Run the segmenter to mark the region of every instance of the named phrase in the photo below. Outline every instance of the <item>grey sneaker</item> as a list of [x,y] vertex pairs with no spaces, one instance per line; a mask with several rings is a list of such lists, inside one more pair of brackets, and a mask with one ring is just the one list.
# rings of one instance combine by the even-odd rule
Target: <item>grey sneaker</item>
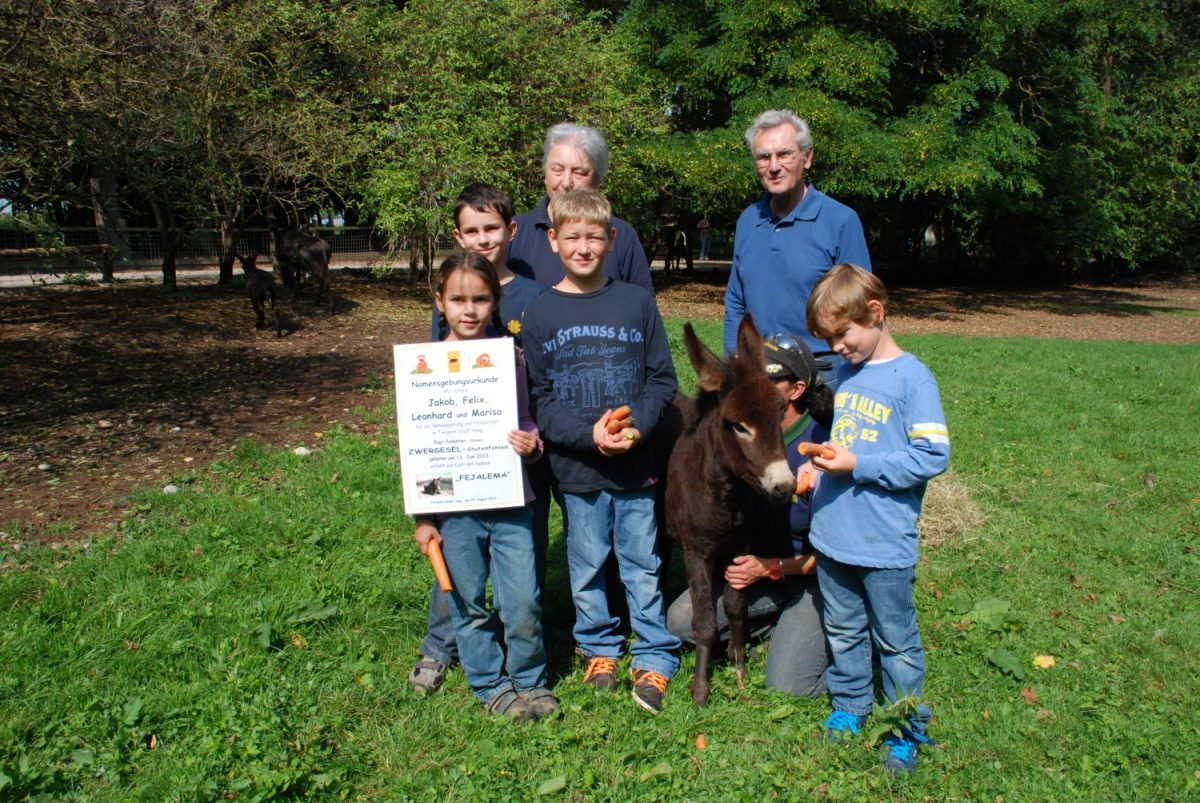
[[512,687],[503,690],[490,699],[485,705],[489,714],[505,716],[520,722],[532,721],[537,718],[532,708]]
[[423,655],[414,665],[408,678],[408,683],[413,690],[423,694],[431,694],[437,691],[443,683],[448,666],[444,663]]
[[530,708],[537,720],[557,713],[560,709],[560,703],[555,694],[545,687],[540,687],[518,692],[520,696]]
[[613,658],[603,657],[590,657],[586,666],[583,682],[600,691],[609,692],[615,692],[617,684],[615,672],[617,660]]
[[642,707],[651,713],[656,715],[662,710],[663,700],[668,682],[668,678],[658,673],[648,670],[632,669],[633,687],[632,698]]

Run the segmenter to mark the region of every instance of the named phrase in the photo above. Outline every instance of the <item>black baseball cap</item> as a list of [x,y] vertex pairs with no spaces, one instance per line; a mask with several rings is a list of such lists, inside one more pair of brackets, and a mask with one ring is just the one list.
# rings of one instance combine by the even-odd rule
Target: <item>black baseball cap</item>
[[769,333],[764,337],[764,350],[766,358],[766,373],[773,379],[789,378],[795,380],[801,380],[811,385],[818,373],[816,360],[809,346],[800,338],[785,334]]

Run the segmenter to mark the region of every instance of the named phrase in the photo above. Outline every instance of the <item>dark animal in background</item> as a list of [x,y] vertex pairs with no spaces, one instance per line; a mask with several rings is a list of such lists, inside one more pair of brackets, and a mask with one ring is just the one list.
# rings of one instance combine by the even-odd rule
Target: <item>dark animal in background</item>
[[277,336],[282,336],[282,327],[280,315],[276,303],[276,293],[274,279],[271,272],[260,269],[256,266],[257,254],[251,254],[246,257],[236,255],[241,264],[246,279],[246,292],[250,299],[256,315],[256,329],[266,329],[265,312],[266,302],[269,300],[274,317]]
[[[684,341],[689,359],[699,378],[699,391],[693,405],[680,405],[685,415],[682,431],[670,455],[665,501],[668,536],[681,544],[693,606],[693,626],[696,642],[695,675],[691,687],[694,704],[703,707],[709,695],[709,661],[717,636],[713,584],[735,556],[743,554],[791,556],[788,508],[797,480],[787,464],[782,437],[782,419],[786,403],[765,371],[762,338],[748,314],[739,327],[736,353],[724,361],[700,342],[690,323],[684,326]],[[745,594],[726,585],[723,598],[730,629],[730,650],[741,686],[745,673]]]
[[302,297],[302,287],[305,276],[311,276],[317,287],[315,306],[319,307],[323,298],[328,293],[330,312],[334,311],[336,301],[330,285],[330,263],[332,248],[327,242],[318,237],[290,228],[272,230],[271,235],[273,263],[285,286],[292,288],[297,298]]

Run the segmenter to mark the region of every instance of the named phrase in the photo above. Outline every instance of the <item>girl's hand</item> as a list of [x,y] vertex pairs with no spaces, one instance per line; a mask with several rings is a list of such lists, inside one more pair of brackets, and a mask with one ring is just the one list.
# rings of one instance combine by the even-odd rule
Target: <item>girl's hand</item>
[[752,555],[741,555],[733,558],[733,562],[725,569],[724,576],[726,583],[736,590],[741,590],[761,579],[768,576],[767,568],[759,557]]
[[508,437],[508,441],[514,450],[522,457],[527,457],[533,454],[537,451],[538,443],[538,434],[515,429],[509,432]]
[[443,540],[435,523],[431,521],[418,521],[414,534],[414,538],[423,555],[428,556],[429,552],[429,543],[436,542],[440,544]]
[[833,441],[829,441],[825,445],[833,449],[835,454],[833,458],[827,459],[819,455],[815,455],[810,458],[810,462],[817,468],[829,474],[844,474],[852,472],[856,465],[857,461],[856,455],[851,451]]

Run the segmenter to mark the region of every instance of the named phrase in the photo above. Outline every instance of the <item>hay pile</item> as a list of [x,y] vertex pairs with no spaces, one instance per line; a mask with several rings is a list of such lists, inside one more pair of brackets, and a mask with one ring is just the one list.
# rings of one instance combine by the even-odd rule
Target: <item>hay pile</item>
[[922,548],[934,548],[984,523],[985,517],[973,499],[969,488],[950,471],[931,480],[928,486],[919,523],[919,537]]

